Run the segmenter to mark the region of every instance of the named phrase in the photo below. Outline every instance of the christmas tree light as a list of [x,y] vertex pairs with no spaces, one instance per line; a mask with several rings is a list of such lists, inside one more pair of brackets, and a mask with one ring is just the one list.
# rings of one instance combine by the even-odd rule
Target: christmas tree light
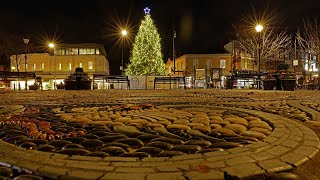
[[160,42],[161,40],[154,22],[151,17],[149,8],[145,8],[145,17],[140,26],[133,45],[133,49],[131,53],[130,59],[130,63],[127,68],[125,72],[128,75],[134,76],[147,75],[164,75],[165,67],[164,62],[162,58],[161,46]]

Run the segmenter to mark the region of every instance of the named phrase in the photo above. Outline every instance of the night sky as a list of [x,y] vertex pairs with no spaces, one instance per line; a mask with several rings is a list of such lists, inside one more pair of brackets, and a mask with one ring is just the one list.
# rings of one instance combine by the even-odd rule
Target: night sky
[[[211,53],[222,52],[224,44],[228,42],[232,37],[233,30],[232,26],[240,16],[248,11],[252,5],[259,9],[267,6],[279,13],[284,20],[284,27],[288,27],[289,32],[294,32],[301,23],[303,17],[310,17],[320,15],[320,0],[245,0],[191,0],[92,0],[82,1],[76,0],[34,1],[16,1],[12,0],[2,2],[0,9],[0,31],[17,33],[32,37],[31,41],[41,42],[40,40],[46,37],[52,38],[54,36],[59,42],[66,43],[101,43],[105,46],[111,68],[111,74],[117,74],[120,72],[119,67],[121,63],[121,52],[120,43],[117,44],[117,24],[129,24],[133,40],[144,14],[143,9],[147,6],[151,8],[151,15],[155,22],[162,39],[162,50],[165,61],[172,56],[172,32],[174,27],[177,33],[176,46],[176,53],[178,57],[187,53]],[[124,50],[125,54],[125,63],[130,62],[128,60],[132,43],[126,43]]]

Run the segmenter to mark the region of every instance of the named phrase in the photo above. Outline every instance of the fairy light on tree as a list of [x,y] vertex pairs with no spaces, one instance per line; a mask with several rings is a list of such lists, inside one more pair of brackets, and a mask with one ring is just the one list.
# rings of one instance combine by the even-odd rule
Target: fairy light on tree
[[145,14],[144,19],[141,24],[139,28],[138,34],[136,35],[131,54],[130,59],[130,63],[127,68],[125,72],[128,75],[136,76],[145,75],[164,75],[165,71],[165,66],[163,60],[163,56],[161,50],[160,36],[155,25],[153,20],[151,17],[149,7],[144,9]]

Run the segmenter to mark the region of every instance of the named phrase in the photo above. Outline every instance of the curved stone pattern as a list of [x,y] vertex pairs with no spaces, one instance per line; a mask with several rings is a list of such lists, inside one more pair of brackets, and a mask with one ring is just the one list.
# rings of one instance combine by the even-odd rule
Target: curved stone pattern
[[[136,96],[145,97],[145,101],[142,99],[140,102],[158,101],[168,107],[172,104],[175,106],[182,106],[187,104],[195,105],[200,108],[221,108],[226,110],[244,112],[261,118],[272,124],[273,130],[268,136],[260,141],[246,145],[221,151],[210,152],[182,155],[170,157],[153,157],[147,158],[125,157],[100,157],[73,155],[71,156],[62,154],[43,152],[32,150],[26,150],[22,148],[0,140],[0,165],[14,168],[29,173],[45,177],[64,179],[151,179],[222,179],[225,177],[231,177],[244,178],[252,176],[264,174],[268,172],[277,172],[289,170],[301,165],[313,157],[319,152],[320,145],[318,135],[301,123],[312,121],[306,118],[304,121],[279,113],[266,112],[262,110],[260,105],[264,105],[264,101],[259,102],[260,97],[257,99],[250,98],[235,93],[234,97],[224,95],[227,91],[218,91],[218,95],[210,94],[211,91],[193,91],[170,91],[173,95],[168,95],[162,91],[155,91],[151,92],[147,95],[141,91],[128,91]],[[119,93],[115,93],[112,95],[120,95],[120,100],[111,96],[107,98],[103,95],[100,101],[94,102],[96,104],[103,101],[110,102],[120,102],[120,104],[126,103],[139,102],[138,100],[131,101],[133,95],[124,95],[124,91]],[[48,95],[43,101],[38,103],[48,105],[59,104],[60,100],[53,96]],[[23,103],[20,102],[22,98],[16,98],[12,100],[15,104],[20,104],[34,103],[34,99]],[[72,98],[66,104],[75,104],[80,102],[72,101],[74,95],[66,94],[64,98]],[[81,96],[76,100],[85,99],[80,103],[89,103],[93,100],[82,98],[87,95],[77,95]],[[22,111],[20,107],[14,109],[16,114]],[[167,96],[170,97],[166,100],[160,99]],[[4,114],[5,119],[11,117]],[[44,95],[40,91],[40,95],[35,94],[34,96]],[[8,99],[2,103],[9,103]],[[184,102],[183,99],[187,99],[188,103]],[[234,99],[238,103],[233,103]],[[173,96],[177,97],[170,100]],[[103,94],[98,91],[99,95]]]
[[[273,172],[289,170],[304,163],[318,152],[320,147],[319,140],[314,132],[308,128],[296,122],[279,116],[251,110],[245,110],[245,112],[264,118],[271,122],[274,126],[273,132],[262,141],[229,150],[178,156],[170,157],[155,157],[142,159],[129,157],[107,157],[103,158],[83,156],[71,156],[53,153],[47,153],[31,150],[25,150],[5,142],[1,142],[1,164],[7,166],[15,166],[27,171],[31,171],[38,175],[64,179],[65,178],[73,178],[86,177],[89,179],[101,178],[102,179],[131,179],[129,177],[153,179],[175,176],[179,179],[189,178],[192,179],[223,179],[225,173],[228,175],[243,178],[268,172]],[[225,107],[228,109],[243,111],[243,109]]]

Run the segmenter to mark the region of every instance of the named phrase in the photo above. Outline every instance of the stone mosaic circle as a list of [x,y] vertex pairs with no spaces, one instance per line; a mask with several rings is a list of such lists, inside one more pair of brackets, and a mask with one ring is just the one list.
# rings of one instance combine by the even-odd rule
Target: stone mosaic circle
[[246,113],[230,110],[192,106],[173,105],[167,106],[163,105],[159,106],[151,104],[126,104],[122,105],[80,106],[73,105],[57,107],[42,107],[30,106],[22,113],[1,121],[1,130],[0,137],[5,141],[27,149],[71,155],[79,155],[105,157],[111,156],[130,157],[169,157],[190,154],[220,151],[253,143],[263,139],[270,134],[273,129],[271,124],[261,118]]

